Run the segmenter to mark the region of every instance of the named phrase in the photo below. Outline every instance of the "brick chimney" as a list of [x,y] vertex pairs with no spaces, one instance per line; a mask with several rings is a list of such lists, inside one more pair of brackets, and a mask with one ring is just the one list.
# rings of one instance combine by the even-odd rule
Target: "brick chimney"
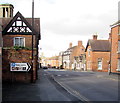
[[78,46],[82,46],[82,41],[78,41]]
[[93,35],[93,40],[97,40],[98,35]]
[[70,49],[72,47],[72,43],[70,43],[69,46]]

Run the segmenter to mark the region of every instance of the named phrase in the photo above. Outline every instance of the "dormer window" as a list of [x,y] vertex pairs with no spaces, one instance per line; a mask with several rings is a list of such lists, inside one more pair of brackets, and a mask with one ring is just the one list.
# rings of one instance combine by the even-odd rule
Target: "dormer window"
[[25,47],[25,38],[23,37],[14,37],[14,46],[18,46]]

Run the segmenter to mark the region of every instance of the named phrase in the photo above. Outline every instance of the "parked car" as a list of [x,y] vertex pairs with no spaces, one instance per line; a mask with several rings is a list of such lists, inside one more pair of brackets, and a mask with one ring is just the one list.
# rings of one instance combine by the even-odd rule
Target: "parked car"
[[48,69],[48,67],[46,66],[41,67],[44,69]]
[[56,66],[52,66],[52,68],[56,68]]

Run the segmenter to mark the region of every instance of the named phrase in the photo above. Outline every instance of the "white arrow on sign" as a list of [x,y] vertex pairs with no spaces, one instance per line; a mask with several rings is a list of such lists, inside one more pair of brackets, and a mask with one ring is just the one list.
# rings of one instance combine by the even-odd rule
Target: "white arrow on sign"
[[27,70],[28,72],[31,68],[30,64],[28,62],[27,64],[28,68]]

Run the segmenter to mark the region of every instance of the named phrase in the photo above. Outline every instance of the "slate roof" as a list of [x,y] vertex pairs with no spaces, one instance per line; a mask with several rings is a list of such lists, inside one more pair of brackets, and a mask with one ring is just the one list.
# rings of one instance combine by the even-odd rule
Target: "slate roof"
[[69,48],[65,51],[63,53],[64,56],[69,55],[70,55],[70,54],[74,48],[78,47],[76,46],[72,46],[74,47]]
[[88,46],[91,46],[91,50],[93,51],[106,52],[110,52],[110,48],[111,48],[109,40],[88,40],[87,47],[86,45],[85,53],[87,50]]
[[47,59],[51,60],[58,60],[59,56],[54,56]]
[[78,46],[73,46],[73,47],[66,49],[68,50],[72,50],[76,47]]

